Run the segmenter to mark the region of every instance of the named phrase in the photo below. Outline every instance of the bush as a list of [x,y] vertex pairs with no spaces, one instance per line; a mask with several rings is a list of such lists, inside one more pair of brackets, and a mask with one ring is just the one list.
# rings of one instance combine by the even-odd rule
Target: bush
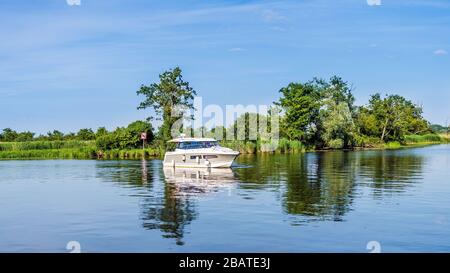
[[304,148],[303,144],[299,141],[293,140],[295,141],[290,141],[289,147],[290,145],[290,151],[293,152],[300,152],[304,150]]
[[328,142],[328,144],[329,148],[334,149],[342,149],[344,146],[344,141],[341,139],[334,139]]
[[110,133],[105,132],[101,135],[97,137],[96,144],[97,148],[101,150],[126,149],[131,149],[140,148],[142,141],[140,138],[140,134],[143,132],[147,132],[147,143],[151,142],[154,138],[151,124],[147,122],[141,121],[137,121],[132,123],[125,128],[123,127],[119,127],[114,131]]
[[388,149],[397,149],[401,147],[401,143],[396,141],[392,141],[394,142],[389,142],[385,144],[385,148]]
[[117,147],[113,134],[107,134],[97,138],[96,143],[96,147],[101,150],[110,150],[116,148],[118,148]]
[[260,142],[260,147],[259,151],[264,153],[271,152],[272,152],[276,151],[278,147],[277,143],[273,142],[262,142],[261,144]]
[[248,154],[253,154],[257,152],[256,149],[256,144],[252,142],[248,142],[246,143],[245,144],[245,152]]
[[355,143],[354,143],[356,147],[360,147],[364,148],[371,147],[376,147],[384,145],[379,137],[368,136],[362,135],[356,135],[354,139]]

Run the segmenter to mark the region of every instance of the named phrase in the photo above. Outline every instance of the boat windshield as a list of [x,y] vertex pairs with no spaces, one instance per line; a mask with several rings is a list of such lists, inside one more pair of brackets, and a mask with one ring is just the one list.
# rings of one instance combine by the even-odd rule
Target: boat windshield
[[217,141],[193,141],[191,142],[181,142],[177,144],[177,149],[193,149],[210,148],[218,146],[218,145]]

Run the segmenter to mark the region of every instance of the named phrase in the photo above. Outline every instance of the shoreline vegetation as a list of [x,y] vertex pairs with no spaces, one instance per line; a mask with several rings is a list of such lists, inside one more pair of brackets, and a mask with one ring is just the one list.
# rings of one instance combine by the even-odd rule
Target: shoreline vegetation
[[[360,106],[356,105],[351,85],[336,76],[326,80],[316,78],[307,82],[292,82],[279,90],[280,97],[269,109],[266,113],[254,113],[247,111],[239,114],[229,128],[217,125],[212,128],[201,127],[197,128],[184,124],[175,133],[189,136],[217,138],[222,145],[238,151],[242,154],[297,153],[315,151],[377,149],[395,149],[443,143],[449,143],[449,126],[433,125],[424,118],[422,107],[401,96],[376,93],[370,97],[368,104]],[[145,98],[136,109],[151,109],[153,114],[146,121],[135,121],[125,127],[118,127],[110,132],[103,126],[95,131],[89,128],[80,129],[77,133],[65,133],[55,130],[44,135],[37,135],[29,131],[20,132],[7,128],[0,132],[0,159],[138,159],[152,157],[162,157],[167,149],[171,148],[167,141],[172,138],[174,126],[181,120],[193,120],[192,116],[186,117],[175,110],[180,107],[188,111],[194,110],[193,101],[197,93],[183,77],[181,69],[177,67],[159,74],[159,82],[141,86],[136,94]],[[162,120],[161,126],[155,131],[151,122],[154,118]],[[278,143],[274,143],[270,138],[278,134]],[[146,133],[144,140],[140,139],[142,133]],[[146,148],[142,149],[143,141]]]
[[[70,140],[66,141],[43,141],[21,142],[0,142],[0,160],[46,159],[102,159],[106,160],[125,159],[160,158],[164,156],[165,150],[155,147],[150,147],[143,149],[115,149],[103,151],[97,148],[95,141],[85,141]],[[237,150],[242,154],[250,155],[265,154],[277,154],[298,153],[326,151],[336,151],[336,149],[319,149],[309,148],[296,141],[290,141],[282,138],[279,142],[278,148],[274,151],[266,151],[260,143],[255,144],[249,142],[237,141],[221,142],[221,145]],[[445,135],[433,134],[427,135],[407,135],[404,143],[394,142],[372,145],[365,147],[357,147],[350,149],[354,151],[365,150],[385,150],[407,148],[450,143],[450,137]]]

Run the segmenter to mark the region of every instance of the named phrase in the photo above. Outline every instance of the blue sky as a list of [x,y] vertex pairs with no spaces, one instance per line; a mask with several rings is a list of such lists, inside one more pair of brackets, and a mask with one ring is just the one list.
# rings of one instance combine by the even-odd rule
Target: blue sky
[[81,6],[70,6],[63,0],[40,0],[32,1],[0,0],[0,128],[6,127],[43,133],[56,128],[65,132],[76,131],[80,128],[106,126],[111,129],[148,116],[150,111],[135,110],[140,100],[135,93],[140,85],[155,82],[162,71],[178,65],[183,69],[185,79],[189,81],[202,97],[205,104],[269,104],[278,99],[278,90],[292,81],[305,81],[315,77],[329,78],[335,73],[354,85],[357,104],[365,104],[372,92],[399,93],[424,106],[426,118],[435,123],[445,124],[450,111],[450,0],[382,0],[380,6],[371,6],[364,0],[235,1],[211,0],[207,1],[81,0]]

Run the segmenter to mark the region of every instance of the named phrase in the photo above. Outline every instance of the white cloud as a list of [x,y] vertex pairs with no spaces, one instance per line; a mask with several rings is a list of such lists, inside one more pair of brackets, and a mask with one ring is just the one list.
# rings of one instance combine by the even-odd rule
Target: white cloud
[[382,0],[367,0],[367,4],[370,6],[380,6],[382,4],[381,1]]
[[282,27],[278,27],[274,26],[276,27],[271,27],[270,29],[275,31],[286,32],[287,30],[287,29]]
[[286,19],[286,17],[282,15],[278,12],[275,11],[271,9],[266,9],[262,11],[262,14],[264,21],[270,22],[281,21]]
[[67,4],[71,6],[80,6],[81,4],[81,0],[66,0]]
[[247,50],[239,47],[235,47],[237,48],[231,48],[227,51],[232,52],[240,52],[245,51]]
[[448,52],[446,50],[442,49],[437,49],[439,50],[435,50],[434,53],[433,51],[434,55],[448,55]]

